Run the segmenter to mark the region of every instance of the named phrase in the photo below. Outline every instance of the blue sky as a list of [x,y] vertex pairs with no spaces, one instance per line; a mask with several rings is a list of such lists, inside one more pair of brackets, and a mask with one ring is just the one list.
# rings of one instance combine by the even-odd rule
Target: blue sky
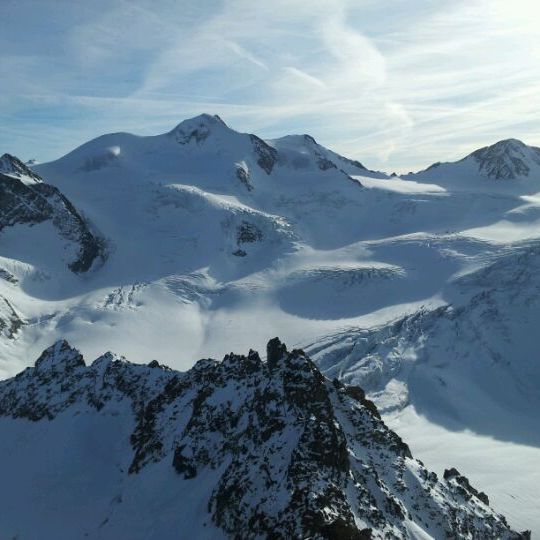
[[540,147],[540,6],[534,0],[385,0],[273,0],[264,2],[203,0],[197,2],[180,0],[0,0],[0,151],[45,161],[57,158],[90,138],[112,131],[152,134],[165,132],[185,118],[204,112],[219,114],[232,128],[272,138],[290,133],[309,133],[323,144],[370,167],[401,172],[422,168],[435,161],[456,159],[481,146],[512,136]]

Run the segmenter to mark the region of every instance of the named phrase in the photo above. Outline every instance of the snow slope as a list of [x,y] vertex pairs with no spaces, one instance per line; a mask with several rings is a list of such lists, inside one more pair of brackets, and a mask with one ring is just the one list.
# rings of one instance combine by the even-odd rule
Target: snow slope
[[[139,363],[157,359],[183,370],[192,367],[194,359],[222,355],[224,351],[263,347],[274,334],[295,346],[308,347],[325,371],[347,378],[359,376],[398,433],[406,429],[412,449],[441,475],[441,462],[453,463],[454,446],[443,446],[438,454],[424,444],[427,434],[463,435],[464,473],[476,481],[477,461],[466,462],[467,453],[482,447],[491,457],[501,444],[523,464],[508,495],[507,460],[492,460],[493,472],[475,482],[492,495],[498,510],[510,516],[514,528],[540,530],[540,514],[533,496],[540,456],[535,419],[539,417],[534,330],[538,325],[535,245],[540,239],[540,186],[535,149],[510,140],[479,151],[455,164],[445,164],[405,178],[384,176],[322,147],[307,135],[294,135],[268,141],[232,130],[219,118],[205,114],[183,122],[168,133],[146,138],[120,132],[96,138],[56,161],[33,167],[45,183],[53,185],[100,234],[107,248],[106,264],[77,276],[62,260],[64,245],[49,223],[5,227],[0,234],[0,294],[12,307],[0,308],[3,332],[0,342],[0,376],[8,378],[21,370],[53,340],[66,338],[90,358],[109,348]],[[365,337],[383,342],[372,355],[361,343]],[[411,417],[417,431],[399,420]],[[450,399],[454,390],[462,399]]]

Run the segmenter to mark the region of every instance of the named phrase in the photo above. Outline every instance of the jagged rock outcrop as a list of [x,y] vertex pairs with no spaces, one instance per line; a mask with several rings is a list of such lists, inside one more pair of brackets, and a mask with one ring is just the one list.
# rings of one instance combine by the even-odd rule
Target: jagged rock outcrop
[[26,172],[24,178],[0,173],[0,230],[19,224],[33,225],[50,220],[62,238],[78,244],[78,252],[74,260],[70,261],[68,265],[73,272],[80,273],[88,271],[96,260],[103,260],[105,253],[103,240],[91,231],[89,224],[84,220],[70,201],[55,187],[40,180],[30,183],[24,180],[28,178]]
[[25,322],[24,320],[13,306],[11,302],[6,298],[0,295],[0,335],[9,339],[14,339]]
[[483,492],[479,492],[472,486],[467,478],[459,473],[454,467],[450,469],[446,469],[443,476],[445,480],[449,482],[453,481],[464,491],[460,491],[467,500],[473,496],[474,496],[481,500],[484,504],[489,505],[489,499],[487,495]]
[[248,167],[245,162],[240,164],[236,164],[235,174],[237,179],[246,187],[247,191],[252,191],[254,188],[251,179],[251,175]]
[[5,153],[0,158],[0,173],[33,183],[42,182],[42,178],[19,159],[11,154]]
[[3,268],[0,268],[0,279],[2,279],[10,283],[14,284],[18,283],[18,279],[10,272]]
[[240,247],[241,244],[248,243],[256,242],[262,240],[263,234],[261,230],[253,224],[248,222],[244,220],[237,228],[237,243]]
[[255,153],[257,157],[257,164],[269,175],[272,171],[278,159],[278,154],[277,150],[255,135],[251,134],[250,139]]
[[[277,338],[269,342],[266,362],[253,350],[246,356],[228,354],[222,361],[202,360],[183,374],[151,362],[148,366],[132,364],[107,352],[87,367],[80,353],[62,340],[43,352],[33,368],[28,368],[13,379],[0,382],[0,417],[24,420],[62,426],[68,417],[103,418],[124,411],[123,425],[134,425],[125,447],[117,443],[111,448],[122,448],[129,465],[121,484],[124,491],[163,490],[179,485],[184,497],[200,497],[204,515],[228,538],[295,538],[332,539],[407,538],[421,529],[432,538],[525,538],[509,528],[504,518],[489,508],[486,497],[452,473],[444,482],[413,458],[407,445],[381,421],[377,411],[361,390],[326,379],[302,350],[287,350]],[[130,494],[110,493],[113,503],[107,518],[84,536],[115,539],[119,526],[145,517],[154,523],[147,531],[164,522],[170,538],[181,538],[184,531],[175,528],[176,516],[193,524],[202,523],[198,536],[202,535],[206,517],[192,514],[183,518],[184,500],[177,499],[175,513],[164,513],[142,506],[130,515],[122,515],[122,500]],[[171,470],[156,485],[148,478],[160,463]],[[14,530],[0,530],[0,535],[12,537]],[[85,495],[81,493],[80,504],[85,508]],[[63,470],[51,472],[61,479]],[[116,453],[109,459],[122,462]],[[36,462],[26,467],[40,466],[36,453]]]

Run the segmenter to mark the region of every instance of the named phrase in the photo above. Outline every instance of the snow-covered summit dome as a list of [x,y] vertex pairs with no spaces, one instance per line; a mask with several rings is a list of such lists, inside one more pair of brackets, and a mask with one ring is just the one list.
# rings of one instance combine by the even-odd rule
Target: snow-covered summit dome
[[188,144],[193,141],[199,144],[208,138],[211,134],[224,129],[232,131],[218,115],[212,115],[204,113],[189,119],[184,120],[168,133],[173,137],[181,144]]

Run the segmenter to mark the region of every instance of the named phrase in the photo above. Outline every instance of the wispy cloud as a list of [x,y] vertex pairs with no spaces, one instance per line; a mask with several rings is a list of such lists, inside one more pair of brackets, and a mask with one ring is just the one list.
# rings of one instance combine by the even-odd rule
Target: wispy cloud
[[167,130],[184,117],[206,111],[220,113],[233,127],[273,137],[290,132],[310,132],[320,141],[373,167],[402,170],[424,167],[432,161],[451,158],[509,135],[540,145],[540,30],[536,22],[540,9],[533,0],[442,0],[436,3],[425,0],[377,2],[369,0],[276,0],[262,4],[244,0],[211,0],[201,3],[172,0],[97,0],[91,4],[61,3],[51,0],[22,0],[7,4],[6,29],[0,36],[0,76],[2,80],[0,146],[24,157],[54,158],[77,143],[106,131],[129,130],[139,133],[154,133]]

